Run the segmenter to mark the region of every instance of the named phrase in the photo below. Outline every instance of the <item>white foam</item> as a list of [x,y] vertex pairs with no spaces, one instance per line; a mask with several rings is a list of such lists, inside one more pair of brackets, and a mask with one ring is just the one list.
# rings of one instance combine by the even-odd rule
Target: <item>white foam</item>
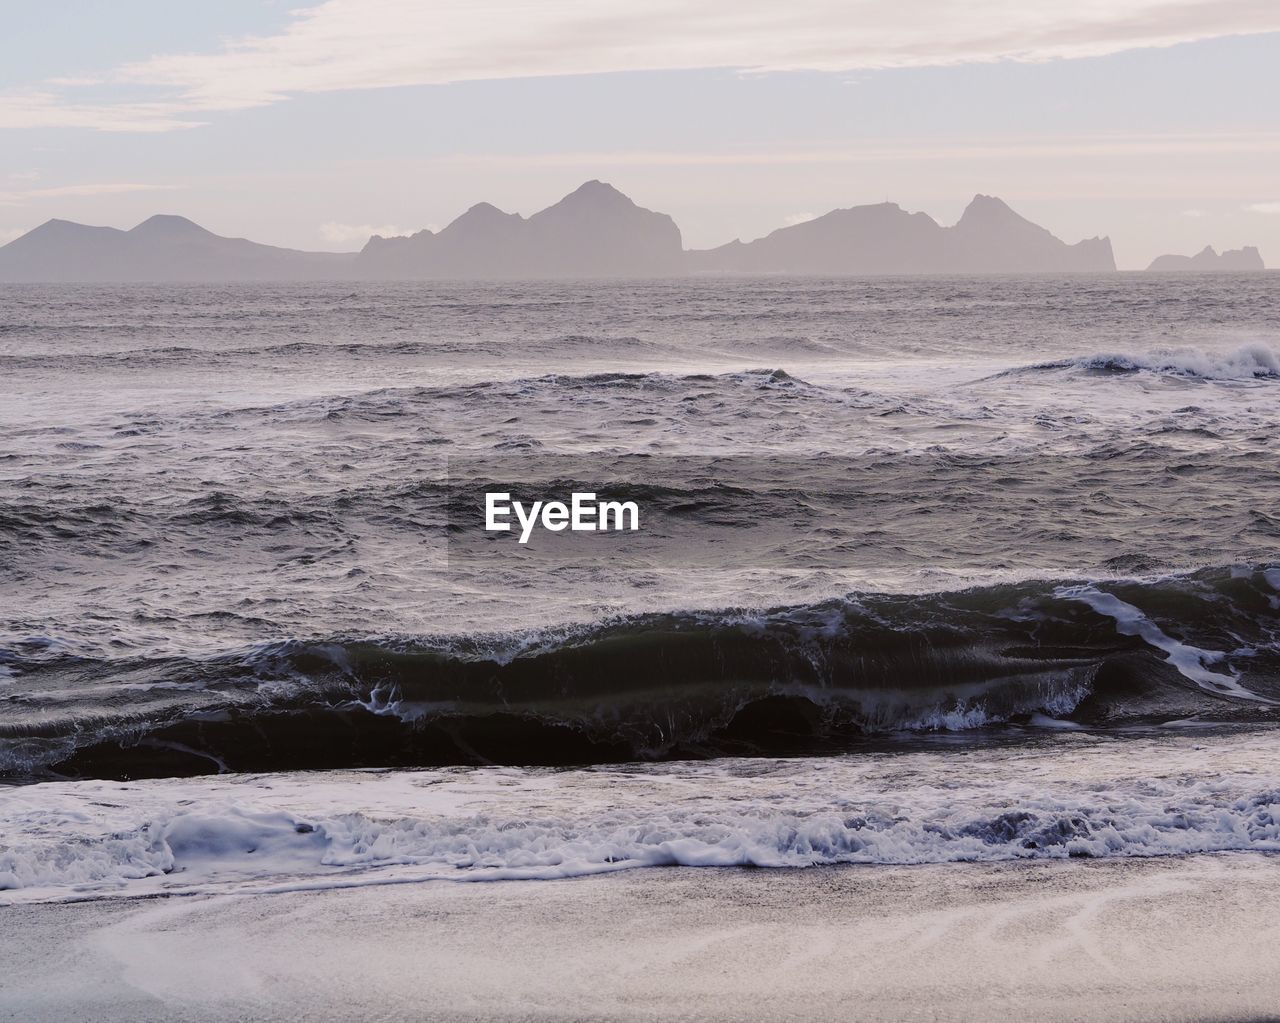
[[1186,348],[1135,355],[1118,353],[1087,356],[1069,360],[1070,364],[1089,369],[1115,369],[1135,371],[1143,370],[1213,380],[1247,380],[1280,376],[1280,357],[1265,344],[1251,343],[1226,353],[1210,352],[1197,348]]
[[1211,671],[1206,665],[1224,660],[1225,653],[1204,650],[1181,642],[1167,635],[1139,609],[1111,594],[1100,591],[1093,584],[1058,587],[1054,593],[1060,597],[1085,603],[1094,610],[1115,620],[1117,632],[1126,636],[1136,636],[1165,653],[1169,662],[1185,677],[1207,691],[1220,695],[1228,695],[1252,701],[1267,703],[1273,702],[1241,686],[1234,675]]
[[333,772],[138,782],[48,783],[7,790],[0,805],[0,903],[169,892],[270,891],[430,880],[549,879],[656,865],[795,867],[834,863],[899,864],[1078,856],[1149,856],[1237,850],[1280,851],[1280,767],[1276,765],[1274,729],[1204,739],[1175,732],[1117,742],[1074,731],[1059,731],[1026,746],[774,761],[740,760],[585,769],[457,769],[415,772]]

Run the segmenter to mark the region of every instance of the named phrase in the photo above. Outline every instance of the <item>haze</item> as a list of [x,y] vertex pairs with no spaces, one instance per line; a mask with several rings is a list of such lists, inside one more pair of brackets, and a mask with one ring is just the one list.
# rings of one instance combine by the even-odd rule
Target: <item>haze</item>
[[127,228],[157,212],[182,214],[218,233],[304,249],[353,250],[369,236],[440,227],[480,198],[525,215],[546,207],[582,179],[605,178],[648,207],[672,214],[692,249],[752,238],[831,209],[890,199],[951,224],[974,193],[996,194],[1062,238],[1110,234],[1121,268],[1141,268],[1157,255],[1253,245],[1280,254],[1280,117],[1273,106],[1280,65],[1280,6],[1257,0],[1117,0],[1077,3],[921,0],[911,4],[710,0],[691,14],[684,3],[569,0],[559,4],[335,0],[306,4],[234,0],[214,5],[175,5],[159,0],[49,4],[9,0],[0,79],[0,242],[54,217]]

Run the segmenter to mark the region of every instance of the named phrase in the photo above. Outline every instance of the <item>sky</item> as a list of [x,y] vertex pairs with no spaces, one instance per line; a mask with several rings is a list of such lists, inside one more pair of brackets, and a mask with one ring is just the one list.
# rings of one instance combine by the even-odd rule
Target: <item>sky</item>
[[1280,266],[1280,7],[1276,0],[771,0],[203,0],[4,0],[0,40],[0,243],[55,217],[127,228],[158,212],[183,214],[218,233],[306,249],[356,250],[369,236],[441,227],[479,200],[530,215],[592,177],[611,182],[643,206],[673,215],[691,248],[753,238],[835,208],[888,199],[952,224],[975,193],[995,194],[1066,240],[1109,234],[1121,268],[1140,268],[1160,253],[1257,245],[1270,266]]

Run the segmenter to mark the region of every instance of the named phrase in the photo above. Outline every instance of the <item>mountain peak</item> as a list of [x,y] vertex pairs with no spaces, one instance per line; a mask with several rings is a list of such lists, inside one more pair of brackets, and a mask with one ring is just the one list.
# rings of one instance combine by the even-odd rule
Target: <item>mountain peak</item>
[[497,232],[509,231],[524,219],[521,215],[506,212],[486,201],[474,205],[445,227],[440,236],[452,237],[480,232],[487,235]]
[[998,197],[976,193],[963,212],[960,222],[971,221],[983,221],[988,222],[1001,219],[1010,220],[1025,220],[1014,211],[1008,204]]
[[479,202],[467,209],[457,220],[466,218],[478,220],[491,219],[507,219],[520,216],[516,214],[510,214],[488,202]]
[[62,218],[51,218],[29,231],[26,236],[31,236],[43,233],[74,231],[91,231],[95,228]]
[[59,218],[52,218],[1,246],[8,254],[30,253],[48,246],[61,247],[96,246],[105,239],[125,234],[115,228],[91,226]]
[[585,182],[563,199],[561,203],[591,202],[596,204],[609,202],[623,204],[629,206],[634,205],[631,199],[612,185],[597,179],[593,179]]
[[179,237],[203,237],[212,236],[212,233],[185,217],[178,215],[156,214],[132,228],[129,233],[135,235]]

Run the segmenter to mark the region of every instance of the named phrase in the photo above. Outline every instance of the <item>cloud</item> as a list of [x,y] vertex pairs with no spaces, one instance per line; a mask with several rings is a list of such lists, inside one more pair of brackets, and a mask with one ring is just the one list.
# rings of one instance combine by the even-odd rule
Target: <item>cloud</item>
[[1182,216],[1197,219],[1208,216],[1207,212],[1201,209],[1190,208],[1182,211]]
[[335,222],[326,222],[320,226],[319,233],[327,241],[335,243],[365,242],[374,234],[386,237],[394,237],[413,233],[412,231],[391,225],[376,226],[368,224],[346,224]]
[[[160,55],[108,71],[96,93],[124,90],[126,98],[82,100],[84,88],[50,80],[41,87],[0,95],[0,126],[86,127],[109,131],[163,131],[192,126],[211,113],[262,107],[304,94],[480,80],[652,70],[728,68],[759,72],[803,70],[837,72],[1010,60],[1031,61],[1099,56],[1139,47],[1158,47],[1215,37],[1280,30],[1280,7],[1271,0],[1086,0],[1070,5],[1057,0],[921,0],[892,6],[880,0],[705,0],[693,6],[685,0],[558,0],[432,0],[329,0],[297,11],[278,34],[237,38],[210,52]],[[137,101],[138,90],[155,94],[150,103]]]
[[1257,213],[1275,215],[1280,215],[1280,202],[1260,202],[1247,205],[1244,207],[1246,211]]
[[24,228],[0,228],[0,245],[3,245],[25,234],[30,229]]
[[47,79],[47,83],[51,85],[67,87],[74,87],[91,86],[105,84],[105,79],[100,76],[66,76]]
[[1280,154],[1280,133],[1207,133],[1132,135],[1103,135],[1089,136],[977,138],[962,142],[940,142],[928,139],[873,145],[717,150],[612,150],[535,153],[456,152],[430,157],[424,162],[436,165],[537,167],[610,168],[701,166],[836,165],[925,160],[979,161],[1008,158],[1057,160],[1101,156],[1172,156],[1186,154],[1245,155]]
[[181,186],[166,184],[138,183],[86,183],[35,189],[28,189],[16,191],[0,191],[0,206],[24,206],[34,199],[99,196],[143,192],[173,190]]
[[813,220],[817,215],[810,212],[803,212],[790,215],[785,217],[783,222],[785,226],[793,226]]
[[62,94],[46,90],[20,90],[15,92],[0,93],[0,128],[82,128],[113,132],[163,132],[200,126],[205,122],[191,118],[191,105],[178,99],[162,102],[84,102],[67,100]]

